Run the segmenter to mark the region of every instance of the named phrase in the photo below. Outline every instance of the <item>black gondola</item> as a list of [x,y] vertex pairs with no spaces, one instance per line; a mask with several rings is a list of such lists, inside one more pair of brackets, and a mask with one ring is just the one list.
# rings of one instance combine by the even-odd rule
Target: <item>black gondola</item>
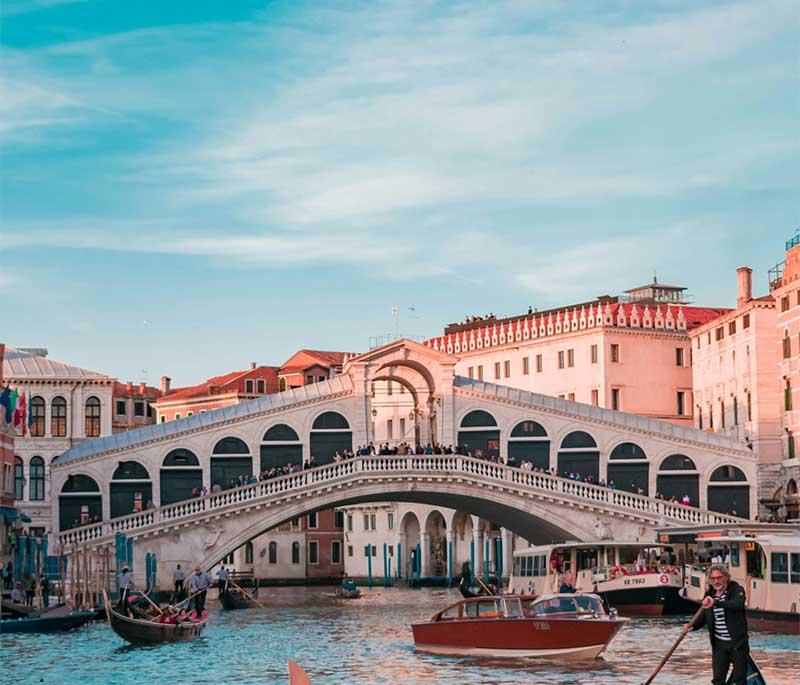
[[256,587],[250,598],[242,591],[234,587],[228,589],[219,595],[219,600],[223,609],[228,610],[234,610],[254,608],[259,606],[255,599],[258,595],[258,590]]

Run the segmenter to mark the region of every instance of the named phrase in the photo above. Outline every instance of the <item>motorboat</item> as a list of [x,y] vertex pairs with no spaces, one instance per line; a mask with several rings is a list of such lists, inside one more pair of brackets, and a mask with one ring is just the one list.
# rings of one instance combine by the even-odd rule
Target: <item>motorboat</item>
[[460,600],[434,615],[429,621],[412,624],[415,649],[433,654],[503,657],[553,657],[575,659],[594,659],[603,652],[628,619],[616,617],[616,612],[606,613],[601,598],[594,594],[568,594],[557,593],[540,596],[521,595],[484,596]]
[[680,591],[684,584],[683,570],[676,557],[666,546],[651,542],[590,541],[586,542],[569,542],[530,547],[515,551],[513,571],[509,583],[509,592],[536,594],[559,591],[562,574],[570,570],[573,574],[575,588],[600,595],[608,606],[615,607],[622,615],[653,616],[691,612],[695,606],[681,596]]
[[728,569],[732,579],[745,588],[748,626],[752,628],[800,636],[800,524],[749,524],[659,529],[659,538],[675,545],[684,544],[693,562],[685,564],[683,595],[696,606],[706,594],[708,587],[707,577],[710,566],[715,563],[724,564]]

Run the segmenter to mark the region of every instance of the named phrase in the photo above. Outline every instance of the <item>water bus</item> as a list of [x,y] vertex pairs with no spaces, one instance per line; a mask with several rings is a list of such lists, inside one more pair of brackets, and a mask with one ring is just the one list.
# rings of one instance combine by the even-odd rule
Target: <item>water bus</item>
[[687,560],[683,593],[688,600],[699,604],[707,590],[707,573],[711,563],[724,563],[729,569],[732,579],[744,587],[747,599],[747,616],[750,627],[790,634],[800,634],[800,524],[753,524],[658,529],[659,540],[665,543],[685,546]]
[[433,654],[504,657],[554,657],[574,659],[593,659],[600,655],[628,619],[618,618],[616,612],[606,613],[601,598],[592,594],[549,594],[539,597],[524,595],[489,596],[463,599],[439,612],[426,622],[413,624],[412,629],[416,649]]
[[575,587],[580,591],[596,593],[623,615],[658,615],[690,612],[692,605],[679,594],[684,582],[681,565],[670,549],[656,543],[607,541],[571,542],[529,547],[514,552],[513,573],[509,581],[509,593],[540,594],[559,591],[560,575],[567,571],[573,571]]

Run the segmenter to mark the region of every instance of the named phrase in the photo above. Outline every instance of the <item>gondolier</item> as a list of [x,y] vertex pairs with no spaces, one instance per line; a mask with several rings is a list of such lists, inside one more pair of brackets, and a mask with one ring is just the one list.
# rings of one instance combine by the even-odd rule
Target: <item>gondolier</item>
[[177,564],[176,570],[175,570],[173,575],[175,599],[180,599],[185,590],[184,586],[185,584],[186,574],[184,570],[182,569],[180,564]]
[[729,670],[732,666],[730,685],[746,685],[749,648],[746,615],[746,598],[744,588],[730,578],[730,573],[725,565],[715,564],[710,567],[708,578],[710,586],[701,604],[704,610],[697,620],[686,626],[685,630],[698,630],[704,626],[708,629],[712,650],[712,685],[726,685]]
[[202,571],[200,565],[197,565],[189,581],[190,592],[193,594],[197,593],[194,599],[194,607],[197,615],[201,617],[204,610],[207,590],[213,581],[207,572]]
[[217,571],[219,594],[221,595],[226,594],[228,590],[229,572],[223,564],[218,572]]
[[123,565],[121,572],[118,575],[118,588],[119,598],[118,605],[123,613],[127,614],[127,600],[131,590],[133,587],[133,576],[128,565]]

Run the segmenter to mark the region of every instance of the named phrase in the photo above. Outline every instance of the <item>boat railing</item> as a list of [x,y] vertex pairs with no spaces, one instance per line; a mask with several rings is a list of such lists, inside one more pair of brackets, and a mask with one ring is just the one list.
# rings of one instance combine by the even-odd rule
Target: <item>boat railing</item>
[[460,455],[377,455],[352,458],[225,490],[112,519],[62,531],[57,534],[57,541],[65,547],[110,538],[117,532],[131,532],[139,530],[151,530],[163,524],[194,518],[200,515],[267,500],[291,493],[313,492],[315,485],[340,483],[346,480],[373,476],[384,479],[387,475],[407,477],[416,476],[463,474],[477,480],[480,484],[496,482],[515,486],[523,495],[536,492],[571,500],[577,499],[602,504],[609,508],[648,515],[654,519],[664,519],[690,524],[712,524],[745,522],[737,517],[699,509],[589,483],[581,482],[542,472],[525,471],[519,468]]

